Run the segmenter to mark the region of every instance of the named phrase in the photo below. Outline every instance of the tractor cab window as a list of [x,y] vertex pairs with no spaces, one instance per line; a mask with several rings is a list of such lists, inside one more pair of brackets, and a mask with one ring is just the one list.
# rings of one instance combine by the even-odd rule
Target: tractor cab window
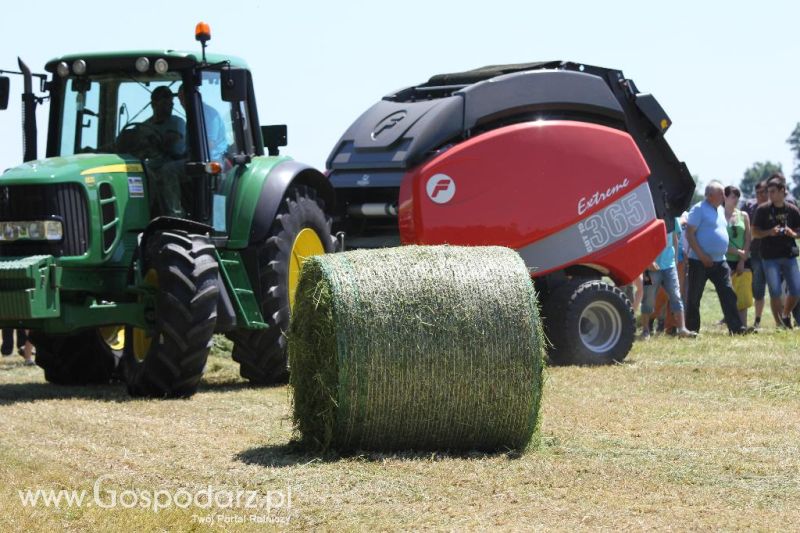
[[70,154],[96,150],[99,145],[99,118],[100,84],[96,81],[72,79],[68,85],[70,89],[67,93],[64,110],[61,132],[61,155]]
[[181,81],[177,80],[152,82],[144,86],[132,83],[120,83],[117,95],[117,110],[118,118],[113,136],[115,144],[114,148],[117,153],[130,153],[142,159],[153,158],[181,159],[185,157],[187,148],[186,137],[186,116],[181,107],[176,104],[178,100],[176,92]]
[[176,91],[181,82],[179,75],[171,73],[157,77],[135,77],[121,73],[115,73],[66,80],[60,119],[60,140],[59,155],[63,156],[81,153],[111,153],[131,155],[140,159],[153,158],[185,158],[186,146],[185,114],[180,106],[173,105],[177,102]]
[[[203,71],[202,76],[202,82],[198,90],[202,97],[205,123],[205,135],[208,145],[210,160],[220,162],[225,170],[230,169],[232,157],[237,154],[253,152],[253,144],[247,115],[244,111],[244,102],[229,103],[222,100],[221,91],[221,75],[219,71]],[[237,134],[236,121],[242,122],[243,130],[243,135]]]
[[237,175],[242,169],[234,164],[235,155],[254,153],[254,143],[249,118],[246,112],[245,102],[227,102],[222,99],[221,72],[212,70],[202,71],[201,85],[197,89],[202,99],[204,126],[205,130],[203,136],[207,143],[209,159],[220,163],[222,173],[214,178],[214,187],[212,211],[212,226],[216,232],[227,233],[230,214],[228,198],[232,191]]

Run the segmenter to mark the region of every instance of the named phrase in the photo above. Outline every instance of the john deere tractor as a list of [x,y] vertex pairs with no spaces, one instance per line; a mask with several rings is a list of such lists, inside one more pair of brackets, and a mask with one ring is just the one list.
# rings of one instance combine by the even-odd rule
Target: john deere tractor
[[[44,66],[48,74],[34,74],[20,61],[23,82],[24,163],[0,175],[0,326],[31,329],[37,360],[49,382],[64,384],[102,383],[121,375],[133,396],[189,396],[197,390],[215,333],[224,333],[234,340],[233,358],[241,364],[241,374],[256,384],[268,384],[286,379],[285,331],[300,265],[306,256],[334,251],[326,207],[334,201],[331,186],[320,171],[279,155],[278,148],[286,144],[286,126],[260,127],[250,70],[240,58],[204,53],[211,32],[201,23],[195,35],[202,43],[202,52],[145,51],[67,55],[53,60]],[[37,160],[35,108],[49,98],[49,118],[46,158]],[[8,103],[9,81],[0,77],[0,104]]]

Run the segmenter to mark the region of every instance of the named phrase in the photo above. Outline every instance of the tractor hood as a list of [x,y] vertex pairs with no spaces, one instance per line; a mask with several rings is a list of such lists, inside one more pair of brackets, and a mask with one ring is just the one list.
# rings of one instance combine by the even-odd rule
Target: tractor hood
[[20,257],[47,255],[54,256],[61,265],[73,262],[82,265],[127,266],[136,246],[136,235],[146,227],[150,219],[147,191],[147,182],[141,160],[112,154],[79,154],[31,161],[6,171],[0,176],[0,221],[17,221],[60,220],[63,225],[63,239],[45,243],[23,241],[0,244],[0,257]]
[[66,182],[79,181],[89,184],[95,176],[114,173],[135,173],[141,175],[143,171],[141,162],[133,158],[124,158],[114,154],[80,154],[63,157],[57,157],[31,161],[5,171],[0,178],[3,185],[10,185],[23,182],[30,183],[32,179],[40,183],[44,182],[61,183]]

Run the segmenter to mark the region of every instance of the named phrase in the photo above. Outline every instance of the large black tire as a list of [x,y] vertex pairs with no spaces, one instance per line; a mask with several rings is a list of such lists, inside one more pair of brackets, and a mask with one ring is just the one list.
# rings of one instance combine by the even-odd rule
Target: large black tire
[[130,395],[149,397],[188,397],[196,392],[206,364],[216,324],[219,291],[218,280],[219,267],[214,252],[214,247],[206,236],[190,234],[176,230],[157,232],[147,240],[147,249],[143,253],[147,273],[157,279],[157,289],[154,331],[147,342],[140,343],[133,328],[127,328],[123,362],[125,377]]
[[545,332],[552,346],[548,354],[552,362],[558,364],[595,365],[614,363],[623,361],[631,349],[635,333],[635,321],[630,302],[621,290],[602,281],[579,279],[571,279],[550,294],[543,307]]
[[43,369],[47,381],[55,384],[68,385],[107,384],[113,378],[122,353],[112,349],[96,328],[68,335],[46,335],[41,332],[31,332],[30,340],[36,348],[36,364]]
[[285,333],[288,329],[291,314],[289,296],[289,268],[294,242],[303,229],[313,229],[327,254],[334,250],[335,239],[331,234],[331,218],[326,214],[324,202],[313,189],[302,186],[294,186],[288,190],[265,241],[256,245],[259,271],[259,282],[255,288],[268,329],[258,330],[239,330],[230,335],[234,343],[232,358],[240,364],[240,375],[255,384],[267,385],[287,382],[288,376],[286,342]]

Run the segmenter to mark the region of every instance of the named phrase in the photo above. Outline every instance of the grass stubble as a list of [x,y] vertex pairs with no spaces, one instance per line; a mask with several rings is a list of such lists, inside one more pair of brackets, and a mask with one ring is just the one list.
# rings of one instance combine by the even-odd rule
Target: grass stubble
[[[103,475],[102,490],[201,490],[208,487],[257,491],[259,495],[291,489],[291,509],[274,509],[273,514],[289,520],[266,529],[519,529],[722,529],[795,530],[800,520],[800,332],[776,331],[769,326],[758,335],[731,339],[715,324],[721,314],[712,288],[703,300],[704,334],[695,342],[659,337],[636,345],[624,364],[600,368],[548,367],[541,416],[541,444],[525,454],[362,453],[347,456],[306,454],[293,447],[290,399],[287,387],[250,388],[239,378],[237,365],[230,360],[228,340],[218,339],[199,394],[188,400],[150,401],[129,399],[121,385],[73,389],[45,384],[40,369],[24,367],[18,357],[0,359],[0,528],[4,531],[189,531],[214,529],[263,530],[265,525],[247,521],[264,512],[241,509],[122,508],[22,506],[17,492],[28,488],[86,490],[91,501],[94,482]],[[220,520],[242,518],[243,524],[225,523]]]

